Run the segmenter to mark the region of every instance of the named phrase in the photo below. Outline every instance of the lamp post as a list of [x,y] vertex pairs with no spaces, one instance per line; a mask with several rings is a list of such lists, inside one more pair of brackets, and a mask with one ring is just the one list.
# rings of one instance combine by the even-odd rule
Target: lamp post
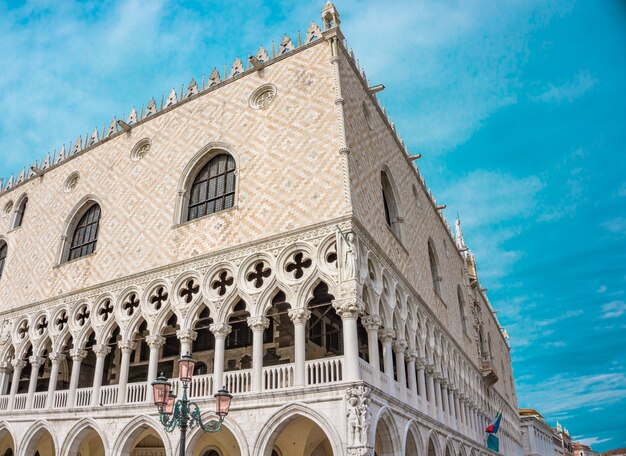
[[187,389],[193,375],[195,360],[188,353],[178,360],[179,370],[179,379],[182,383],[183,391],[181,399],[176,399],[176,395],[172,391],[172,385],[162,373],[152,384],[154,396],[154,402],[159,412],[160,420],[167,432],[172,432],[176,427],[180,428],[181,434],[179,456],[185,456],[186,436],[187,429],[197,425],[205,432],[215,433],[221,430],[224,417],[229,413],[232,396],[225,388],[218,391],[214,396],[216,400],[216,411],[211,413],[216,415],[215,419],[211,418],[207,424],[203,423],[199,406],[194,402],[190,401],[187,396]]

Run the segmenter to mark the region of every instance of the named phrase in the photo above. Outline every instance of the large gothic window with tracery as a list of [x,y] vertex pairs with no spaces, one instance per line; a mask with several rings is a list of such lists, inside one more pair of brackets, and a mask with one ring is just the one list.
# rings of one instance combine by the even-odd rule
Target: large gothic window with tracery
[[7,242],[0,242],[0,278],[2,277],[4,266],[6,259],[8,251],[8,247],[6,243]]
[[67,259],[68,261],[88,255],[95,251],[100,217],[100,206],[95,202],[84,214],[80,219],[74,229]]
[[187,215],[187,221],[196,219],[212,213],[218,212],[230,208],[234,205],[235,191],[235,175],[236,167],[234,159],[231,155],[223,153],[212,158],[198,173],[191,187],[189,195],[189,203]]

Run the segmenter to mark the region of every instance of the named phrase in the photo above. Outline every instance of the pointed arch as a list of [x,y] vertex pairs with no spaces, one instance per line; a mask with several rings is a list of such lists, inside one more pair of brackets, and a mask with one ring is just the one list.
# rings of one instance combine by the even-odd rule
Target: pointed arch
[[341,439],[337,431],[337,426],[330,421],[327,417],[309,406],[301,403],[292,403],[281,408],[268,420],[259,434],[255,443],[254,448],[259,450],[261,456],[271,456],[272,452],[272,446],[270,445],[276,438],[287,424],[293,420],[302,417],[310,420],[318,426],[325,434],[329,441],[332,448],[333,455],[340,455],[344,453]]
[[18,228],[22,225],[26,211],[28,201],[28,197],[26,193],[22,193],[13,206],[13,210],[11,214],[10,221],[10,230]]
[[11,440],[13,448],[13,454],[17,454],[18,447],[17,446],[17,442],[15,436],[15,432],[10,422],[2,421],[0,424],[0,444],[7,439],[7,438]]
[[439,260],[435,246],[432,238],[428,238],[428,245],[427,243],[429,262],[431,275],[433,288],[435,292],[438,296],[441,296],[441,285],[442,277],[440,271]]
[[406,456],[422,456],[423,452],[423,441],[416,420],[410,420],[405,427],[404,451],[402,454]]
[[398,193],[396,188],[389,168],[385,166],[381,171],[381,182],[383,206],[385,219],[386,223],[399,240],[401,237],[401,231],[400,226],[402,221],[402,217],[400,211]]
[[146,430],[151,430],[160,438],[164,445],[166,456],[172,456],[172,446],[168,434],[160,423],[149,417],[142,415],[133,418],[122,430],[119,434],[113,446],[113,454],[121,456],[130,456],[132,450],[137,441],[138,437]]
[[[246,434],[237,423],[236,421],[227,416],[225,416],[223,424],[223,428],[228,429],[234,437],[239,447],[239,454],[242,456],[247,456],[250,454],[250,450],[248,442],[246,438]],[[187,438],[187,446],[186,448],[195,450],[195,446],[205,433],[198,427],[196,427],[189,432]],[[208,413],[204,413],[202,418],[205,423],[210,419],[215,417]],[[178,454],[180,450],[180,441],[176,446],[174,454]]]
[[372,421],[370,437],[370,446],[382,450],[376,452],[380,456],[393,456],[400,454],[402,438],[399,432],[391,410],[388,406],[383,406],[378,412]]
[[8,251],[8,243],[2,238],[0,238],[0,277],[1,279],[5,268],[5,265],[7,261]]
[[55,439],[55,433],[53,433],[48,422],[44,420],[37,420],[25,433],[19,445],[20,450],[18,454],[21,456],[29,456],[35,453],[39,440],[47,434],[51,440],[55,455],[59,455],[58,450],[58,443]]
[[[175,204],[174,224],[180,224],[201,217],[207,214],[208,205],[205,205],[205,211],[202,215],[194,209],[200,206],[202,197],[206,198],[205,203],[219,194],[210,195],[206,192],[210,185],[216,184],[209,175],[213,162],[216,166],[216,174],[220,169],[218,163],[224,157],[226,167],[223,182],[228,187],[223,187],[224,192],[223,196],[228,195],[232,196],[228,206],[218,210],[228,209],[235,206],[238,192],[238,173],[240,160],[231,145],[221,142],[211,142],[198,151],[186,165],[181,174],[178,185]],[[223,198],[223,203],[228,202]],[[210,212],[217,212],[216,209]]]
[[85,437],[87,437],[90,431],[94,432],[99,436],[104,448],[104,454],[109,454],[109,443],[107,438],[107,434],[103,432],[99,425],[91,418],[83,418],[77,422],[67,434],[61,448],[60,455],[67,456],[78,456],[78,452],[81,444]]
[[[99,210],[98,217],[98,227],[104,216],[102,209],[102,204],[100,198],[93,194],[89,194],[82,197],[75,205],[66,218],[63,224],[55,263],[60,264],[70,259],[70,248],[75,231],[81,220],[91,208],[97,206]],[[96,235],[100,234],[96,225]],[[95,242],[92,247],[95,252]],[[88,253],[91,247],[86,247]],[[93,222],[90,226],[93,230]],[[97,241],[97,236],[95,240]]]

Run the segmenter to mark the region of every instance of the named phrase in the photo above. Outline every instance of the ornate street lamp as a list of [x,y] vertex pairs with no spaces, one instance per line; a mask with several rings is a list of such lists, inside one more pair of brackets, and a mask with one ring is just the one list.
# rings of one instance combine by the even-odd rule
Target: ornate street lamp
[[187,398],[187,391],[188,385],[192,378],[195,364],[194,359],[188,353],[178,360],[179,370],[179,379],[182,383],[183,391],[181,399],[177,399],[172,390],[172,385],[162,373],[152,384],[154,396],[154,402],[160,414],[160,420],[167,432],[172,432],[176,427],[180,428],[181,434],[179,456],[185,456],[186,436],[187,429],[197,425],[205,432],[218,432],[222,427],[223,420],[229,412],[232,396],[225,388],[218,391],[214,396],[216,400],[216,411],[211,413],[216,415],[215,419],[211,418],[207,424],[203,423],[199,406]]

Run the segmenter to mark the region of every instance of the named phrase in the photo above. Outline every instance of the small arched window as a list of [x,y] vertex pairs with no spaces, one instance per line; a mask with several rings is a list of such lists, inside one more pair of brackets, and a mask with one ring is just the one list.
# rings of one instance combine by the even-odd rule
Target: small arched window
[[461,288],[462,287],[458,286],[457,289],[458,302],[462,324],[463,329],[465,334],[467,334],[468,330],[467,325],[467,316],[466,314],[464,301]]
[[429,260],[431,272],[432,277],[433,287],[437,295],[441,296],[441,290],[440,283],[443,278],[439,275],[437,258],[434,247],[431,241],[428,241],[428,250]]
[[234,158],[228,154],[222,153],[211,159],[198,173],[190,189],[188,210],[187,215],[187,221],[193,220],[209,214],[231,208],[234,204],[235,194],[235,175],[236,167]]
[[99,204],[93,203],[82,216],[76,225],[72,234],[67,261],[86,256],[94,252],[96,248],[97,237],[100,217],[101,212]]
[[25,212],[27,206],[28,198],[24,197],[16,210],[15,217],[13,225],[13,229],[20,227],[22,225]]
[[0,241],[0,279],[2,276],[4,267],[8,251],[8,247],[5,241]]
[[399,213],[397,202],[390,180],[386,172],[382,170],[381,175],[382,196],[385,220],[387,224],[398,238],[400,238],[400,223],[401,219]]

